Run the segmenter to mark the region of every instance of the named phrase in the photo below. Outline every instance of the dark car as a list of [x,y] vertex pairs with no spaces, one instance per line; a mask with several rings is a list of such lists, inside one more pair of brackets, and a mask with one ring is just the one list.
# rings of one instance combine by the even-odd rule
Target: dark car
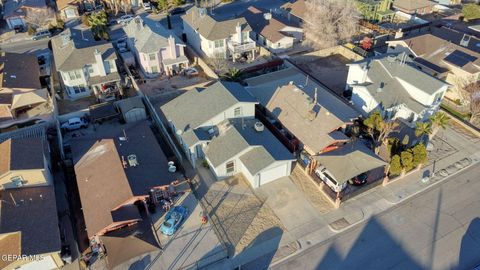
[[174,15],[183,14],[187,11],[185,9],[181,7],[176,7],[178,8],[175,8],[171,10],[170,11],[170,15]]
[[365,173],[363,173],[349,180],[350,185],[359,186],[363,185],[368,182],[367,181],[368,175]]

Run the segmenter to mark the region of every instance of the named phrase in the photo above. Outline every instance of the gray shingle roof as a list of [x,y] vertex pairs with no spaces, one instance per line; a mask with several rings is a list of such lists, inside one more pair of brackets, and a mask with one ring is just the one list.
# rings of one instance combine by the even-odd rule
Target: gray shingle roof
[[335,178],[341,184],[346,182],[355,176],[379,167],[385,166],[387,163],[374,154],[373,151],[367,148],[362,142],[358,141],[346,144],[340,148],[317,156],[315,157],[317,161],[327,169]]
[[59,71],[69,71],[83,68],[86,65],[96,63],[94,54],[96,50],[102,53],[103,60],[110,60],[117,59],[116,53],[111,43],[108,43],[104,41],[95,41],[90,31],[91,30],[84,30],[77,28],[69,28],[54,38],[52,38],[52,47],[56,69]]
[[171,36],[175,38],[176,44],[184,45],[181,41],[173,32],[166,29],[159,23],[148,18],[143,18],[137,17],[130,21],[124,28],[126,33],[129,38],[134,38],[137,51],[145,53],[157,52],[164,48],[168,46],[168,40],[167,38]]
[[183,20],[194,29],[198,31],[203,37],[209,40],[216,40],[225,39],[229,37],[236,32],[236,28],[237,24],[240,24],[242,28],[242,31],[250,31],[252,30],[244,18],[239,18],[221,21],[217,21],[207,14],[207,11],[203,16],[200,9],[196,7],[191,7],[182,18]]
[[12,17],[21,15],[25,15],[25,12],[21,11],[22,12],[15,12],[19,9],[32,8],[46,8],[46,1],[44,0],[20,0],[18,1],[10,0],[8,1],[4,1],[4,18]]
[[197,128],[204,123],[220,113],[240,102],[257,102],[240,84],[231,82],[219,81],[204,89],[198,89],[190,90],[171,101],[161,107],[161,111],[165,114],[166,119],[173,122],[177,130],[181,130],[184,134]]
[[27,53],[22,54],[6,52],[1,52],[0,57],[0,86],[3,88],[14,88],[33,89],[37,89],[41,88],[40,78],[40,69],[36,58],[34,55],[26,54]]
[[293,156],[275,137],[267,128],[261,132],[257,132],[252,125],[259,120],[246,120],[242,121],[238,120],[235,121],[231,120],[228,129],[212,140],[206,149],[205,153],[213,166],[218,166],[238,155],[243,154],[240,158],[249,171],[254,174],[269,166],[275,161],[288,160],[294,160]]

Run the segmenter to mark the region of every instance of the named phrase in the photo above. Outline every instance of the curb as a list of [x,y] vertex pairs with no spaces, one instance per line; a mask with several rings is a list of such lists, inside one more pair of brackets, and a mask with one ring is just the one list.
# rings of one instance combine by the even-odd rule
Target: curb
[[333,232],[338,234],[348,229],[353,227],[358,224],[359,224],[365,220],[365,212],[361,208],[362,217],[357,221],[351,224],[340,229],[336,229],[331,226],[331,223],[328,224],[329,229]]

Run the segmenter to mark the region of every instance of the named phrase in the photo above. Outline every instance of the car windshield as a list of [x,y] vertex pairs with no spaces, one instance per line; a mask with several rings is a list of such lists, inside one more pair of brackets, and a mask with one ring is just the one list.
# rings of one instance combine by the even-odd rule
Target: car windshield
[[171,224],[167,221],[166,220],[163,224],[163,226],[167,227],[168,228],[172,227],[171,226]]

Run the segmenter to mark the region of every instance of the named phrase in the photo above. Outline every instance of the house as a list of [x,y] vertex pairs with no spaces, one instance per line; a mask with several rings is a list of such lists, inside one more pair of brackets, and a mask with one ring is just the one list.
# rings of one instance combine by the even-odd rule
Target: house
[[409,61],[406,54],[398,55],[383,55],[375,58],[362,60],[348,65],[349,69],[347,80],[347,89],[352,90],[352,96],[351,100],[355,108],[360,111],[366,116],[370,113],[376,110],[380,110],[386,119],[399,119],[408,125],[413,127],[417,121],[427,121],[429,117],[439,109],[440,104],[449,85],[419,69]]
[[365,20],[372,21],[376,21],[381,23],[384,22],[392,22],[395,16],[395,12],[391,8],[393,0],[359,0],[358,3],[358,9],[361,14]]
[[[158,186],[169,185],[174,181],[180,179],[181,174],[168,172],[168,160],[159,145],[151,129],[146,121],[138,121],[133,123],[109,127],[108,129],[99,129],[94,133],[88,136],[84,136],[71,140],[72,156],[85,227],[81,230],[85,232],[81,240],[88,239],[98,241],[98,237],[105,236],[112,232],[125,227],[138,226],[142,229],[143,218],[146,211],[146,200],[151,189]],[[125,254],[125,259],[131,258]],[[150,234],[147,230],[142,233]]]
[[58,217],[55,196],[54,188],[51,184],[50,186],[29,186],[10,189],[0,189],[0,253],[3,257],[0,261],[0,268],[5,270],[18,269],[59,269],[64,265],[60,256],[61,248],[61,243]]
[[255,117],[255,106],[258,102],[238,83],[219,81],[204,89],[197,89],[188,91],[161,107],[163,113],[183,150],[191,163],[196,168],[198,162],[205,160],[217,178],[222,179],[237,173],[243,173],[252,186],[256,187],[279,178],[290,174],[293,157],[275,138],[268,130],[264,130],[263,126]]
[[273,52],[282,52],[292,48],[294,44],[302,41],[303,37],[303,29],[297,24],[292,23],[285,20],[279,16],[257,7],[251,6],[239,17],[244,17],[252,29],[251,38],[266,47]]
[[60,18],[66,21],[77,18],[79,17],[79,13],[80,5],[78,0],[57,0],[56,2],[57,10],[60,14]]
[[47,9],[46,0],[7,0],[4,4],[4,13],[3,18],[7,23],[7,24],[10,29],[14,29],[16,27],[26,27],[27,23],[26,18],[29,12],[33,13],[42,9]]
[[480,44],[480,39],[454,30],[441,27],[440,29],[434,28],[431,33],[427,33],[422,35],[400,40],[387,41],[388,47],[388,53],[407,53],[416,65],[424,71],[452,85],[447,93],[447,97],[453,100],[462,99],[458,91],[460,86],[466,82],[480,80],[480,47],[477,46]]
[[217,179],[224,179],[241,172],[253,188],[256,188],[280,178],[291,174],[294,157],[275,137],[271,132],[264,128],[263,124],[255,119],[231,119],[224,122],[217,126],[218,130],[218,135],[212,139],[204,149],[205,154],[205,158],[211,170]]
[[88,96],[92,93],[101,101],[106,101],[111,100],[122,94],[121,79],[117,66],[117,56],[112,44],[104,41],[95,41],[90,31],[79,28],[70,28],[51,39],[54,59],[56,69],[59,75],[61,84],[64,89],[64,98],[72,99],[76,99]]
[[198,53],[204,54],[208,57],[230,59],[234,62],[240,58],[251,60],[256,59],[256,43],[250,37],[251,27],[244,18],[240,18],[218,21],[210,16],[205,8],[192,7],[182,16],[184,33],[187,39],[187,43],[192,46],[194,50]]
[[0,52],[0,128],[10,127],[10,126],[33,120],[42,120],[47,121],[52,120],[53,104],[46,88],[42,88],[40,81],[40,69],[36,57],[31,55],[14,53]]
[[306,15],[307,7],[306,0],[297,0],[292,3],[293,2],[288,2],[285,4],[281,6],[281,9],[285,11],[288,20],[299,24],[306,22],[308,23],[306,20]]
[[127,24],[124,28],[127,35],[127,42],[128,46],[135,56],[137,62],[144,74],[148,77],[154,77],[164,73],[169,76],[179,74],[183,69],[188,67],[189,62],[184,52],[185,45],[178,39],[174,33],[165,29],[155,21],[147,18],[136,17]]
[[310,157],[333,149],[349,140],[344,133],[347,128],[361,114],[354,110],[347,104],[307,77],[294,68],[288,68],[252,78],[246,80],[248,92],[258,100],[261,106],[258,114],[264,115],[264,124],[274,132],[289,148],[293,152],[299,153],[303,149]]
[[12,189],[21,187],[38,186],[43,186],[52,185],[53,179],[50,168],[49,153],[48,146],[39,138],[12,138],[0,143],[0,189]]
[[404,12],[408,14],[414,14],[418,15],[429,14],[433,12],[434,10],[435,2],[428,0],[395,0],[393,3],[393,7],[397,10]]

